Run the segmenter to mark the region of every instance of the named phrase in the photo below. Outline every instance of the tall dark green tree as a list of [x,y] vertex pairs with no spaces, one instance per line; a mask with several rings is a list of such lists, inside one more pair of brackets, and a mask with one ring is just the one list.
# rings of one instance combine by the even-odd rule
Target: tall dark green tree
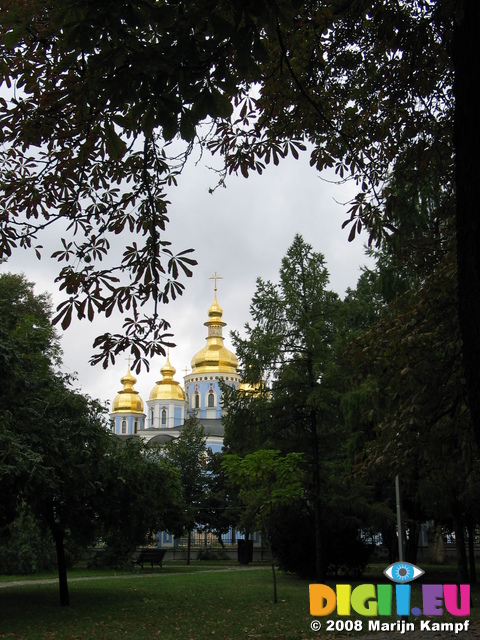
[[357,387],[353,392],[359,402],[350,406],[357,418],[351,423],[353,436],[356,442],[359,468],[369,471],[370,478],[388,477],[392,486],[396,474],[400,472],[407,499],[405,505],[413,519],[435,517],[454,528],[458,542],[459,579],[467,579],[463,539],[466,513],[470,512],[478,481],[476,470],[477,453],[472,422],[465,395],[462,349],[456,302],[456,270],[453,255],[447,254],[442,262],[436,266],[418,289],[407,292],[392,303],[383,317],[353,343],[349,353],[355,366]]
[[323,579],[327,566],[327,552],[324,545],[325,499],[328,480],[328,461],[335,452],[340,440],[338,396],[335,387],[331,385],[335,372],[334,347],[335,335],[335,320],[339,306],[338,296],[327,289],[328,275],[323,255],[313,251],[312,247],[297,235],[282,261],[278,284],[257,279],[257,288],[250,307],[252,323],[245,326],[246,336],[244,340],[235,332],[232,337],[244,370],[245,379],[253,384],[262,379],[270,389],[267,395],[254,397],[252,417],[261,418],[256,424],[263,432],[261,436],[265,446],[276,446],[283,452],[303,452],[309,469],[307,484],[308,501],[312,506],[314,516],[316,571],[318,579]]
[[50,306],[48,297],[35,295],[32,285],[22,276],[3,274],[0,278],[0,302],[3,321],[0,329],[2,345],[2,369],[9,372],[1,391],[1,413],[2,464],[0,470],[2,478],[2,524],[6,525],[14,519],[23,502],[48,525],[56,544],[62,604],[69,604],[63,541],[69,527],[81,538],[94,519],[89,500],[99,489],[100,478],[91,467],[99,462],[98,449],[104,453],[108,437],[101,407],[71,391],[56,370],[60,352],[56,335],[50,324]]
[[[93,544],[99,532],[98,526],[101,506],[105,499],[103,492],[104,466],[109,450],[109,443],[113,436],[107,432],[104,408],[68,388],[62,379],[44,380],[41,400],[32,413],[31,420],[37,421],[28,423],[29,438],[33,450],[40,460],[31,471],[21,492],[23,498],[35,514],[46,523],[52,535],[56,549],[61,605],[70,604],[67,579],[67,567],[65,555],[65,540],[69,533],[79,545]],[[27,440],[25,432],[22,440]]]
[[15,517],[19,499],[19,491],[26,483],[31,471],[41,460],[28,435],[32,424],[38,425],[38,417],[44,413],[44,393],[53,376],[52,368],[58,360],[60,351],[57,339],[50,323],[50,302],[47,295],[35,295],[33,285],[22,276],[8,273],[0,275],[0,314],[2,318],[0,325],[0,364],[3,382],[0,391],[0,407],[1,480],[3,489],[0,501],[0,526],[7,524]]
[[[369,326],[362,323],[350,337],[357,338],[351,351],[350,368],[355,383],[342,399],[342,407],[351,432],[352,449],[364,471],[367,457],[376,495],[381,496],[389,485],[392,494],[395,474],[402,473],[403,501],[411,534],[407,540],[408,560],[415,562],[419,523],[432,516],[432,508],[455,528],[459,540],[463,538],[465,505],[471,498],[475,483],[473,435],[463,382],[462,340],[460,335],[453,221],[455,194],[442,180],[442,167],[432,166],[418,183],[414,178],[415,169],[401,164],[401,172],[396,171],[389,181],[391,216],[398,233],[380,243],[378,249],[370,252],[376,259],[376,269],[364,273],[355,292],[350,292],[347,301],[351,310],[368,307],[368,298],[378,310]],[[439,442],[449,442],[453,457],[438,448]],[[465,579],[465,558],[459,558],[459,574]],[[432,488],[444,486],[433,501]],[[458,549],[465,549],[461,541]]]

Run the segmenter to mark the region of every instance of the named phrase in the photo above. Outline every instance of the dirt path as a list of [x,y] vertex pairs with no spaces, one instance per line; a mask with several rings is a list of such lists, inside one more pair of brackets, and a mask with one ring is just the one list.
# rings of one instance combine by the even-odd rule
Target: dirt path
[[[209,573],[217,573],[261,570],[266,568],[264,566],[258,567],[239,566],[237,567],[228,567],[221,569],[206,569],[206,570],[177,573],[164,573],[160,570],[155,573],[143,573],[137,572],[129,574],[99,576],[69,577],[68,582],[70,583],[95,580],[114,579],[158,578],[156,577],[166,578],[185,575],[189,575]],[[5,588],[39,585],[54,584],[58,583],[58,578],[52,578],[48,579],[17,580],[4,582],[0,581],[0,589]]]

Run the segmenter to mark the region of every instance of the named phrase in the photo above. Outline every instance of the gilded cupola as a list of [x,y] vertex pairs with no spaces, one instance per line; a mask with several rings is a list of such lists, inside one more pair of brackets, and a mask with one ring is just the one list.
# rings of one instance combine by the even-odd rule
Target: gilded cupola
[[238,365],[238,361],[236,356],[224,346],[224,340],[222,334],[222,328],[227,324],[222,321],[223,311],[217,301],[216,290],[214,300],[208,311],[208,320],[204,324],[208,329],[207,342],[206,346],[195,355],[191,361],[191,375],[202,373],[214,373],[218,372],[227,373],[236,373]]
[[121,382],[123,385],[123,389],[118,394],[112,404],[112,412],[121,413],[137,413],[142,414],[144,409],[144,404],[138,393],[134,388],[134,386],[137,380],[131,373],[129,364],[127,374],[121,378]]
[[171,364],[169,360],[169,356],[167,356],[167,361],[160,371],[162,375],[162,380],[157,381],[150,394],[149,400],[184,400],[185,398],[184,391],[178,382],[174,378],[176,370]]

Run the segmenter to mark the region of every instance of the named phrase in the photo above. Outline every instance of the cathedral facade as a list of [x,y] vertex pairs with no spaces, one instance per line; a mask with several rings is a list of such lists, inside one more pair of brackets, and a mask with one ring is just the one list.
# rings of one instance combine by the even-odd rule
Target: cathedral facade
[[169,356],[160,371],[162,377],[154,385],[146,404],[135,389],[136,378],[132,375],[129,365],[126,375],[121,378],[122,388],[114,399],[110,415],[114,433],[121,437],[139,437],[145,440],[163,443],[179,435],[187,418],[196,417],[205,430],[207,437],[207,445],[214,451],[219,451],[223,443],[222,405],[220,381],[238,388],[241,376],[237,373],[238,361],[234,353],[227,349],[224,344],[223,329],[227,324],[222,320],[223,311],[217,301],[216,282],[214,300],[208,311],[206,345],[191,359],[191,371],[185,375],[183,387],[175,378],[176,371],[170,362]]

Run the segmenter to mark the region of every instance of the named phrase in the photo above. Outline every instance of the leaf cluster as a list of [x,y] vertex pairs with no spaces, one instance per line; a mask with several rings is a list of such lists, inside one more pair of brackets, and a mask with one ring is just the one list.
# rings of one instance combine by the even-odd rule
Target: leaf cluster
[[[371,242],[379,242],[400,225],[395,212],[397,195],[389,176],[408,174],[416,185],[429,183],[435,173],[439,190],[450,191],[453,180],[453,79],[452,48],[454,9],[451,0],[379,0],[307,2],[297,0],[213,2],[130,0],[120,3],[111,0],[70,2],[33,0],[23,3],[3,2],[0,32],[0,79],[10,91],[0,102],[1,179],[0,256],[23,247],[41,253],[40,235],[59,226],[64,236],[52,255],[62,265],[57,281],[65,296],[55,318],[66,329],[74,316],[91,320],[98,314],[128,313],[121,333],[98,336],[93,362],[112,363],[118,353],[133,346],[136,370],[169,342],[168,323],[160,318],[159,306],[183,293],[180,276],[189,277],[195,262],[188,251],[173,252],[165,238],[168,202],[165,191],[175,182],[197,138],[198,124],[213,120],[214,134],[206,139],[212,151],[225,157],[225,173],[262,173],[266,165],[311,149],[311,165],[318,170],[333,168],[341,182],[351,176],[359,187],[348,211],[351,239],[366,226]],[[115,238],[133,235],[119,262],[115,257]],[[168,144],[178,136],[187,143],[177,156]],[[152,304],[153,312],[140,311]]]
[[[1,177],[0,256],[9,256],[17,248],[34,249],[40,259],[42,252],[41,237],[52,228],[62,230],[61,246],[51,254],[62,266],[56,279],[65,296],[54,319],[66,330],[74,316],[92,321],[96,314],[128,313],[121,335],[108,333],[98,337],[94,346],[100,349],[91,362],[113,363],[118,353],[132,346],[137,370],[168,343],[168,322],[159,318],[159,306],[183,293],[180,275],[190,277],[195,262],[189,249],[174,254],[164,236],[167,204],[166,189],[173,184],[191,150],[197,127],[203,120],[227,117],[232,111],[230,98],[241,81],[236,74],[237,67],[253,70],[264,52],[255,20],[266,13],[267,4],[255,3],[255,10],[241,2],[158,2],[151,0],[73,2],[33,0],[25,3],[3,2],[0,32],[0,81],[9,91],[0,100]],[[188,144],[180,156],[168,155],[169,142],[179,136]],[[134,241],[126,245],[121,260],[116,259],[115,237],[133,235]],[[150,305],[154,309],[142,317],[141,308]]]
[[356,470],[370,479],[384,477],[391,478],[399,472],[412,499],[422,504],[428,517],[444,518],[451,513],[452,501],[468,503],[478,483],[477,453],[472,422],[466,399],[462,346],[458,319],[456,266],[454,253],[449,253],[416,290],[398,297],[390,306],[386,315],[353,343],[348,355],[356,370],[356,408],[352,405],[354,449],[356,453]]
[[275,25],[264,30],[268,59],[260,65],[262,75],[257,92],[237,98],[238,112],[231,122],[220,122],[211,149],[225,156],[225,173],[261,172],[272,156],[275,162],[290,153],[296,158],[300,150],[310,147],[310,164],[318,170],[333,169],[340,180],[353,179],[359,191],[352,200],[344,226],[350,225],[350,241],[364,228],[369,232],[369,241],[377,243],[395,229],[392,211],[394,196],[388,186],[388,179],[392,172],[405,170],[415,175],[417,183],[423,182],[434,167],[442,167],[440,189],[453,182],[453,65],[451,55],[454,11],[450,0],[403,2],[392,0],[369,0],[293,3],[276,18]]
[[303,457],[301,453],[292,453],[282,456],[279,451],[263,449],[246,455],[242,458],[235,454],[226,455],[221,463],[231,482],[239,487],[239,497],[245,503],[244,526],[247,522],[247,529],[259,525],[265,532],[267,520],[274,508],[291,504],[302,499],[304,494],[303,483],[303,476],[304,472],[302,466]]

